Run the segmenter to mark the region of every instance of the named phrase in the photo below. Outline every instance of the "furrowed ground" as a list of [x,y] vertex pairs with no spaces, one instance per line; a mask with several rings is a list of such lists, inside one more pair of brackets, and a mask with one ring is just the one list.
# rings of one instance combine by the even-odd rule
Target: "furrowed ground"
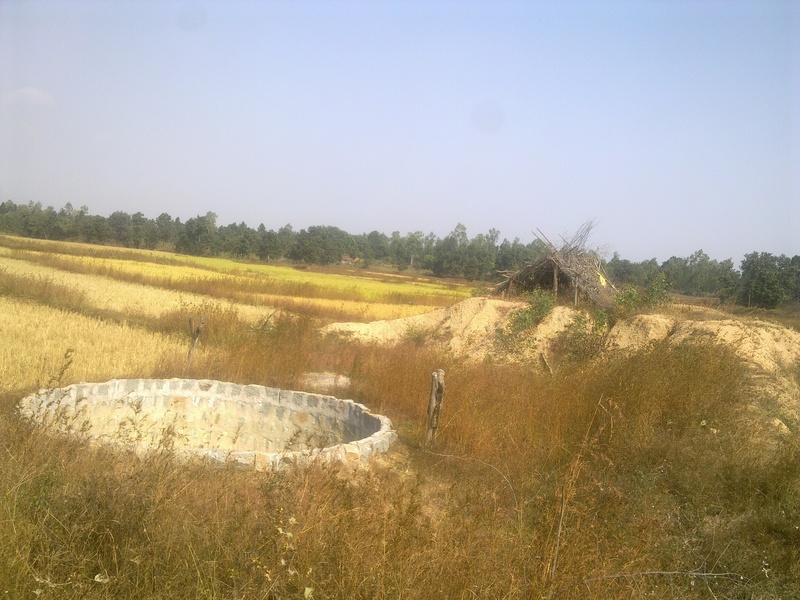
[[[536,324],[519,317],[524,304],[507,305],[485,323],[479,319],[488,304],[457,283],[365,271],[323,272],[0,236],[0,589],[17,598],[790,598],[800,594],[800,472],[797,332],[751,318],[672,305],[649,315],[611,315],[605,328],[593,308],[558,306]],[[274,474],[203,463],[180,463],[167,447],[146,457],[52,435],[18,420],[13,409],[19,399],[38,388],[119,377],[194,377],[297,389],[303,374],[322,370],[349,375],[352,384],[346,395],[391,418],[401,437],[390,453],[365,468],[315,466]],[[435,449],[422,449],[431,370],[444,368],[448,380]],[[202,315],[207,324],[190,365],[188,318]],[[371,337],[347,334],[343,321],[382,329]],[[417,319],[373,326],[367,322],[403,318]]]

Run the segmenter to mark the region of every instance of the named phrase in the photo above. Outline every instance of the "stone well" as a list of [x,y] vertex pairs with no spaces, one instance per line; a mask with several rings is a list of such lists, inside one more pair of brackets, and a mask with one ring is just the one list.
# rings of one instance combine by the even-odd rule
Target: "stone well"
[[166,446],[181,454],[205,456],[222,461],[231,460],[260,469],[272,469],[286,462],[301,463],[311,460],[332,461],[365,461],[374,454],[386,452],[396,436],[389,418],[371,413],[364,405],[327,395],[207,380],[168,379],[164,380],[128,379],[96,383],[83,383],[39,392],[23,399],[18,406],[20,415],[38,424],[66,433],[85,436],[94,441],[123,445],[144,451]]

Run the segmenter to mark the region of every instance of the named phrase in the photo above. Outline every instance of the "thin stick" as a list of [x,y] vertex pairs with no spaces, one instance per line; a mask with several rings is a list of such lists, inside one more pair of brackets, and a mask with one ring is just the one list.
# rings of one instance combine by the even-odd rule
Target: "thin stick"
[[197,344],[203,328],[205,323],[205,317],[201,316],[199,325],[194,329],[192,316],[189,319],[190,333],[192,336],[192,343],[188,355],[188,361],[190,365],[192,360],[192,359],[195,348]]
[[584,579],[584,583],[588,583],[606,580],[633,578],[651,576],[685,576],[706,579],[721,578],[725,578],[737,580],[744,580],[743,576],[737,573],[729,572],[718,573],[714,572],[686,571],[641,571],[643,572],[621,573]]

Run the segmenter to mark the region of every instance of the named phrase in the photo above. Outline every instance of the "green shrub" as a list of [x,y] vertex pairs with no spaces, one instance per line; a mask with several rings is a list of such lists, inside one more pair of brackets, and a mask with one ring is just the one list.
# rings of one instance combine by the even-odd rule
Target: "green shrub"
[[650,280],[642,292],[634,286],[630,285],[623,287],[621,292],[616,297],[614,303],[615,314],[620,318],[624,318],[643,310],[664,305],[669,299],[669,285],[665,273],[656,273]]
[[632,314],[641,308],[641,297],[636,287],[627,284],[614,299],[614,309],[617,316],[623,318]]
[[563,357],[572,360],[586,360],[595,356],[601,351],[608,325],[608,318],[606,313],[600,310],[594,318],[581,314],[577,315],[574,320],[570,323],[562,334],[558,343],[558,349]]
[[[506,327],[497,329],[495,341],[500,348],[508,351],[516,349],[526,339],[523,334],[543,321],[550,313],[557,304],[553,292],[537,289],[528,295],[528,306],[512,311],[509,315]],[[532,342],[533,338],[527,338],[527,342]]]
[[667,281],[666,275],[662,272],[658,272],[650,280],[645,290],[642,300],[644,305],[651,307],[659,306],[665,304],[669,299],[669,289],[670,285]]

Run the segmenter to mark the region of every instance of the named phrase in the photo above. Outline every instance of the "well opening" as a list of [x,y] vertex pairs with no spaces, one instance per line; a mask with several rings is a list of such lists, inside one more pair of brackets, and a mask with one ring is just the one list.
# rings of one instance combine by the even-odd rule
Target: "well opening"
[[396,436],[388,417],[374,414],[361,404],[327,395],[207,380],[175,379],[156,380],[126,379],[97,383],[83,383],[38,392],[23,399],[19,406],[20,414],[33,422],[64,433],[84,436],[93,441],[126,446],[145,451],[168,447],[181,454],[206,456],[218,460],[231,460],[263,469],[274,468],[287,462],[324,461],[364,461],[374,454],[386,452]]

